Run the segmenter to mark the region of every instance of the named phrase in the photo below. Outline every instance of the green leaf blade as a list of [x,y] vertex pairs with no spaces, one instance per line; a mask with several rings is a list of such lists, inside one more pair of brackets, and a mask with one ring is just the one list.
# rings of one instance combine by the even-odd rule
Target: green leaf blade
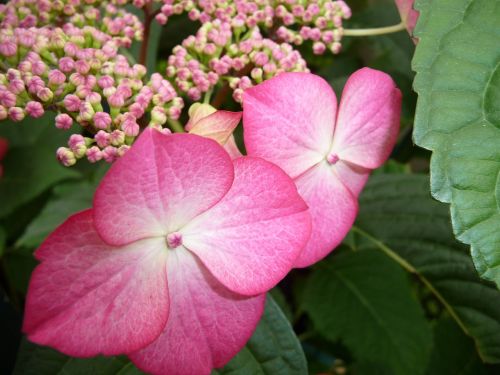
[[431,166],[431,188],[433,196],[442,201],[450,203],[454,231],[458,239],[471,245],[473,259],[477,269],[483,277],[496,282],[500,287],[500,233],[497,229],[500,225],[498,185],[500,168],[500,99],[500,50],[497,45],[500,35],[500,0],[419,0],[415,6],[421,13],[416,32],[419,40],[412,66],[417,73],[413,86],[419,95],[415,120],[414,139],[417,144],[433,151]]

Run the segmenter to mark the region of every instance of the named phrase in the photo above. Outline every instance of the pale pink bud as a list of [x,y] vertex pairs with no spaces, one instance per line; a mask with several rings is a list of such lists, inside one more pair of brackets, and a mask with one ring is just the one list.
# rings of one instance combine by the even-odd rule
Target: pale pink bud
[[10,119],[15,122],[19,122],[23,120],[25,117],[25,113],[23,109],[19,107],[12,107],[8,109],[8,114]]
[[74,165],[76,163],[76,159],[74,153],[69,149],[65,147],[59,147],[56,152],[56,156],[60,163],[67,167]]
[[104,112],[96,112],[93,118],[94,124],[96,128],[101,129],[105,129],[109,127],[107,126],[110,126],[112,121],[111,117],[108,113]]
[[115,146],[119,146],[123,144],[125,140],[125,134],[123,131],[119,130],[115,130],[110,134],[110,138],[109,138],[111,145]]
[[64,105],[67,110],[71,112],[75,112],[80,110],[80,105],[81,101],[79,97],[75,95],[70,94],[65,97],[63,101]]
[[106,146],[102,152],[102,156],[105,161],[109,163],[111,163],[115,161],[118,157],[118,149],[112,146]]
[[66,76],[60,70],[54,69],[55,70],[51,70],[48,75],[49,81],[48,80],[49,85],[60,85],[64,83],[66,79]]
[[95,140],[97,144],[100,148],[103,148],[109,145],[109,133],[106,132],[102,130],[99,130],[94,137]]
[[114,81],[113,77],[106,75],[101,77],[100,77],[97,82],[99,86],[103,89],[110,87],[111,87],[114,85]]
[[87,159],[88,159],[90,163],[94,163],[102,159],[103,156],[101,151],[97,146],[93,146],[88,149],[87,149],[86,153]]
[[26,104],[26,105],[25,109],[27,114],[32,117],[34,118],[38,118],[44,115],[44,109],[41,103],[35,101],[31,101]]
[[56,116],[55,121],[55,125],[58,129],[62,129],[66,130],[70,128],[71,128],[73,121],[71,117],[69,115],[65,114],[60,114]]

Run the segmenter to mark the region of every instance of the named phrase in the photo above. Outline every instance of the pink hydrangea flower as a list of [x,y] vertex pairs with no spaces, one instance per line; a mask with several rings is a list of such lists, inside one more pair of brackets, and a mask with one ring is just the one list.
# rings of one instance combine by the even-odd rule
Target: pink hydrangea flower
[[241,119],[241,112],[233,112],[221,110],[217,110],[209,104],[194,103],[189,110],[189,120],[184,129],[190,133],[206,137],[217,141],[229,154],[232,159],[234,159],[242,156],[236,144],[233,133]]
[[53,232],[34,254],[42,262],[34,271],[28,291],[24,329],[31,341],[50,346],[74,357],[127,354],[140,369],[153,374],[209,374],[212,368],[221,367],[239,351],[250,337],[263,311],[264,293],[282,279],[293,265],[310,234],[310,216],[292,181],[280,168],[259,158],[242,157],[232,161],[224,150],[213,140],[189,134],[166,135],[148,127],[128,152],[113,165],[96,191],[93,208],[74,215]]
[[358,210],[357,198],[367,179],[371,170],[378,167],[388,158],[398,133],[401,103],[401,95],[390,76],[379,71],[365,68],[354,73],[346,84],[338,111],[336,96],[327,82],[315,75],[304,73],[284,73],[245,92],[243,103],[243,120],[245,144],[249,155],[261,157],[278,165],[294,179],[300,194],[309,206],[312,218],[311,238],[296,263],[295,267],[305,267],[323,258],[342,241],[352,225]]

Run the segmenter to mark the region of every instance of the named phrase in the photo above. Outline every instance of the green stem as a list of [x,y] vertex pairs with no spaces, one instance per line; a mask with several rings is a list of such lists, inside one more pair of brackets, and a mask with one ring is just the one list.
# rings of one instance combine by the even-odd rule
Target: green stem
[[209,104],[210,102],[211,97],[213,92],[213,86],[212,88],[208,90],[205,94],[203,102],[205,104]]
[[403,22],[399,23],[399,24],[391,26],[375,28],[361,29],[343,29],[343,36],[352,36],[356,37],[361,36],[371,36],[388,34],[398,32],[406,29],[406,24]]
[[427,278],[423,275],[415,268],[393,250],[385,244],[361,229],[353,225],[352,230],[369,240],[376,245],[378,249],[395,261],[403,268],[407,271],[417,276],[418,278],[428,289],[440,302],[463,331],[466,335],[471,336],[464,324],[453,308]]
[[185,133],[184,128],[180,122],[176,120],[171,119],[167,119],[168,125],[169,125],[173,132],[180,133]]

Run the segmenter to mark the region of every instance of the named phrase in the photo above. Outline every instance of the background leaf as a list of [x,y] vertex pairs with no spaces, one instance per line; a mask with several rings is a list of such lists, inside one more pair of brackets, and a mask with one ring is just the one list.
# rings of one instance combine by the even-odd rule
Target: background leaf
[[500,219],[499,205],[500,137],[499,99],[500,95],[500,49],[498,43],[500,36],[500,0],[419,0],[415,6],[421,13],[416,32],[419,41],[413,61],[413,68],[417,73],[414,86],[419,95],[416,112],[414,138],[417,144],[434,152],[431,165],[431,188],[433,196],[442,201],[450,203],[454,231],[458,239],[470,245],[475,266],[482,276],[500,285]]
[[9,148],[5,158],[2,162],[4,166],[4,174],[0,181],[0,218],[4,217],[20,206],[35,198],[56,183],[69,178],[74,178],[80,175],[76,170],[61,166],[56,160],[55,151],[58,147],[66,143],[67,134],[53,127],[53,114],[46,114],[42,119],[27,121],[21,124],[1,124],[0,128],[12,126],[18,126],[23,129],[27,127],[40,127],[44,130],[39,133],[35,130],[38,135],[34,144],[31,138],[27,138],[24,144],[21,129],[12,138],[14,146]]
[[340,253],[321,263],[308,280],[303,295],[303,308],[310,316],[317,331],[332,341],[340,340],[349,348],[356,360],[385,364],[387,374],[422,374],[427,364],[432,343],[431,330],[417,301],[412,296],[410,285],[404,272],[397,264],[380,252],[373,250]]
[[434,295],[445,310],[459,325],[464,332],[473,338],[477,351],[485,362],[500,363],[500,292],[493,286],[479,279],[469,258],[466,247],[455,240],[452,234],[446,207],[431,199],[428,190],[428,177],[421,175],[378,175],[371,178],[360,199],[360,211],[354,232],[358,233],[350,244],[359,250],[377,248],[392,257],[406,269],[416,275],[427,289]]

